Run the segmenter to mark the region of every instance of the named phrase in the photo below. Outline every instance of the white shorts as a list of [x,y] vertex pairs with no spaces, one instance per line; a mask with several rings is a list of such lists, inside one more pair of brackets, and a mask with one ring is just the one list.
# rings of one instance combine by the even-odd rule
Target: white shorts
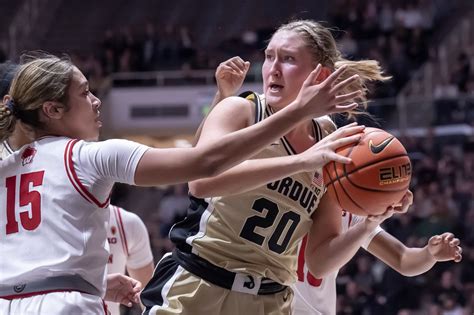
[[97,296],[75,291],[70,291],[66,292],[55,292],[23,298],[9,300],[0,298],[0,314],[5,315],[56,315],[68,314],[73,315],[92,314],[96,315],[100,314],[104,315],[106,312],[103,300]]

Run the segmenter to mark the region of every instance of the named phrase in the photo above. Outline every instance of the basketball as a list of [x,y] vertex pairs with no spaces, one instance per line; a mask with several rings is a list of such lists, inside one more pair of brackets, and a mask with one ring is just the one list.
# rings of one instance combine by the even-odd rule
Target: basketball
[[375,128],[366,128],[359,142],[339,148],[336,152],[352,159],[352,163],[346,164],[331,162],[324,167],[324,178],[328,194],[345,210],[357,215],[378,215],[386,211],[387,207],[399,203],[407,191],[409,187],[412,172],[410,160],[404,147],[396,137],[383,130]]

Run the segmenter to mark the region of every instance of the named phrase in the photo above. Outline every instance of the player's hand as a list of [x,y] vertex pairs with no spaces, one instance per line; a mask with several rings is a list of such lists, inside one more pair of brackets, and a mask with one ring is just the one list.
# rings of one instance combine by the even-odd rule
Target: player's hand
[[351,163],[351,159],[342,155],[337,154],[335,151],[339,148],[352,143],[359,141],[365,126],[352,123],[338,129],[334,132],[321,140],[300,155],[305,159],[305,171],[313,171],[326,165],[328,162],[333,161],[346,164]]
[[454,237],[452,233],[447,232],[440,235],[435,235],[430,238],[427,245],[429,253],[431,254],[436,261],[448,261],[453,260],[456,262],[460,262],[462,259],[462,249],[460,245],[460,240]]
[[250,62],[244,60],[237,56],[229,59],[219,64],[216,70],[215,75],[219,93],[220,93],[222,98],[228,97],[236,94],[241,87],[248,71],[250,66]]
[[399,204],[393,205],[394,214],[395,213],[405,213],[407,212],[409,207],[413,204],[413,194],[409,189],[402,199]]
[[407,192],[399,203],[388,207],[385,212],[379,215],[368,215],[365,221],[369,223],[374,226],[380,225],[384,221],[389,218],[393,215],[399,213],[406,213],[408,209],[413,203],[413,194],[409,189]]
[[295,101],[297,105],[303,110],[303,114],[310,118],[318,117],[333,113],[342,112],[346,112],[352,110],[359,105],[353,101],[362,95],[362,91],[358,90],[348,93],[343,93],[344,89],[354,82],[360,79],[358,75],[354,75],[340,82],[337,81],[347,68],[347,66],[343,66],[336,70],[323,81],[320,84],[318,80],[323,65],[319,64],[309,75],[303,84]]
[[142,289],[142,285],[139,281],[124,275],[116,273],[117,274],[111,274],[107,276],[107,287],[105,297],[105,301],[116,302],[122,304],[130,308],[134,303],[140,303],[139,294]]

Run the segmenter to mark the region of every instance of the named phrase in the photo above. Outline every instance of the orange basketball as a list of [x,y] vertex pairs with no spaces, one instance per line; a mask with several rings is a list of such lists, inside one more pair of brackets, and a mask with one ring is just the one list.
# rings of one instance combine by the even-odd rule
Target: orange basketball
[[324,168],[324,178],[328,194],[345,210],[358,215],[382,214],[389,206],[399,203],[408,189],[412,172],[410,160],[404,147],[396,137],[383,130],[375,128],[366,128],[359,143],[355,143],[338,149],[337,153],[352,158],[352,164],[345,164],[330,162]]

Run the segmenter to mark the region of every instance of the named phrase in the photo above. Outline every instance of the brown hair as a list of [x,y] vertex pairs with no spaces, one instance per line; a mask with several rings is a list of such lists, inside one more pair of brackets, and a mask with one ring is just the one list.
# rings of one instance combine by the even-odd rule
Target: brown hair
[[68,57],[61,58],[51,55],[43,54],[40,58],[30,55],[23,55],[24,62],[19,68],[11,84],[5,103],[0,104],[0,141],[7,139],[13,131],[17,119],[35,128],[42,128],[43,125],[39,118],[39,113],[44,102],[51,101],[55,101],[60,103],[68,110],[68,89],[71,84],[74,66]]
[[[274,34],[283,31],[291,31],[300,35],[312,53],[315,64],[319,63],[323,66],[328,68],[333,71],[344,65],[348,66],[338,80],[342,81],[356,74],[361,78],[350,85],[344,93],[348,93],[352,91],[359,90],[363,92],[361,96],[355,100],[365,108],[367,104],[367,95],[368,89],[365,82],[372,81],[385,81],[390,79],[390,76],[385,76],[377,60],[367,60],[353,61],[343,58],[337,47],[336,42],[329,29],[319,23],[312,20],[295,20],[279,27]],[[361,113],[357,111],[349,114]]]

